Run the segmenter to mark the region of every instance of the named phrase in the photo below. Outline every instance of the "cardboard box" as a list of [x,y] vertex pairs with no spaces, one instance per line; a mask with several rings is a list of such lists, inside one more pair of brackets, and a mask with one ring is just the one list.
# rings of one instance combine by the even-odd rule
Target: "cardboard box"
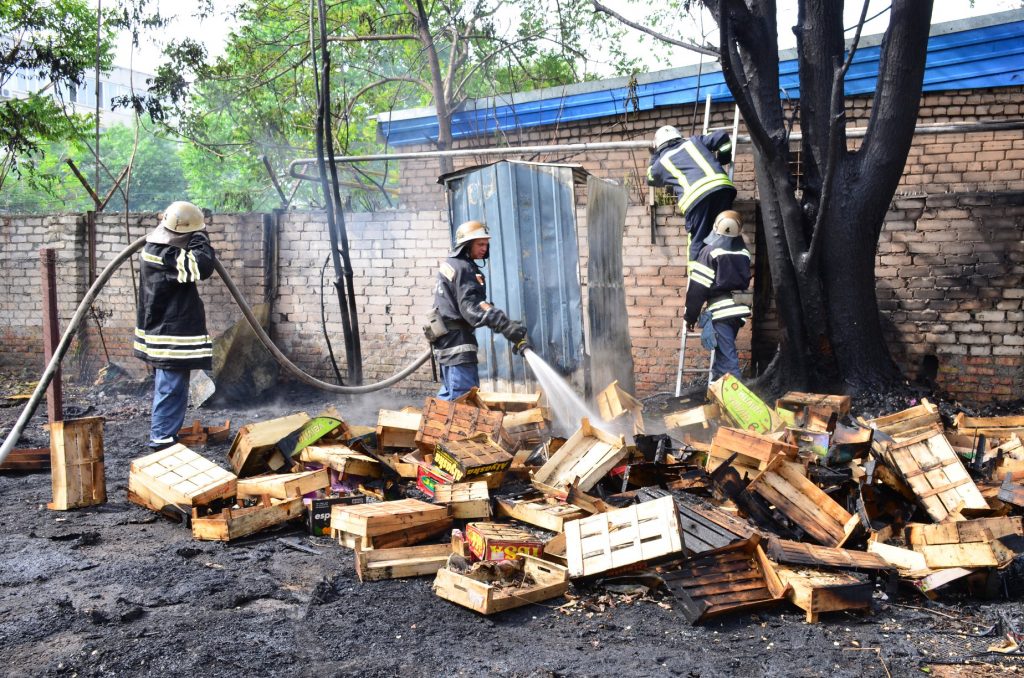
[[307,530],[311,535],[329,537],[331,536],[331,508],[336,505],[357,505],[367,503],[372,500],[365,495],[356,494],[343,496],[322,498],[314,498],[305,500],[307,513],[306,520]]
[[419,463],[418,466],[416,487],[429,497],[433,498],[435,494],[435,489],[438,484],[452,484],[454,480],[452,476],[430,465],[423,463]]
[[478,560],[501,560],[517,558],[522,555],[540,557],[543,550],[544,540],[525,530],[504,524],[477,522],[467,524],[466,537],[472,556]]

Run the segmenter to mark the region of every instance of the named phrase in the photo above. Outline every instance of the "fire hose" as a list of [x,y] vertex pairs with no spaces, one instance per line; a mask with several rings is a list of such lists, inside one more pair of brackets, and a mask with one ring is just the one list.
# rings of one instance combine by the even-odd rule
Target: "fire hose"
[[[83,297],[42,375],[35,390],[0,448],[0,464],[4,461],[17,443],[25,427],[34,414],[78,330],[99,293],[119,267],[146,244],[146,235],[131,244],[108,264]],[[349,395],[360,395],[388,387],[406,378],[431,358],[431,349],[427,350],[399,372],[379,382],[355,386],[343,386],[322,381],[305,372],[286,357],[274,344],[261,325],[239,290],[219,261],[214,260],[214,267],[259,340],[286,371],[303,383],[328,392]]]

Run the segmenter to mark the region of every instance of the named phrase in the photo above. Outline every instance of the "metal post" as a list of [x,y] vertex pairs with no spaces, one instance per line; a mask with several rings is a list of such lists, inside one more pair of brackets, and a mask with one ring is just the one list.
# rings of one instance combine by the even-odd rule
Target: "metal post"
[[[59,322],[57,314],[56,277],[56,257],[55,250],[51,248],[40,248],[43,307],[43,339],[45,364],[49,364],[60,339]],[[63,420],[62,409],[62,388],[61,373],[59,365],[47,389],[47,413],[49,423]]]

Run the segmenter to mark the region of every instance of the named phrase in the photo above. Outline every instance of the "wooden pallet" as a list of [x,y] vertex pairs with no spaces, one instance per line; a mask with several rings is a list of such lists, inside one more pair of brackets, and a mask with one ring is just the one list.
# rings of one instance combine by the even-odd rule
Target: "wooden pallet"
[[609,423],[620,421],[628,421],[634,435],[644,434],[645,430],[643,414],[643,403],[637,399],[631,394],[623,390],[616,379],[595,397],[599,414],[602,420]]
[[564,527],[570,576],[575,577],[589,576],[644,562],[683,550],[683,544],[678,512],[671,497],[663,498],[567,522]]
[[545,540],[524,529],[506,524],[483,522],[475,522],[467,524],[466,541],[474,558],[478,560],[502,560],[518,558],[524,555],[538,556],[542,553]]
[[580,427],[534,475],[534,480],[545,485],[558,488],[569,486],[578,479],[577,488],[584,492],[590,490],[601,478],[625,457],[628,451],[622,436],[614,436],[591,425],[588,419],[583,418]]
[[415,438],[416,445],[426,453],[433,453],[438,442],[469,438],[481,432],[499,444],[502,440],[501,426],[504,414],[499,411],[490,411],[464,404],[445,401],[435,397],[428,397],[425,402],[421,424]]
[[311,419],[304,411],[296,414],[261,422],[246,425],[240,428],[236,435],[228,454],[229,461],[234,471],[240,477],[256,475],[265,471],[278,472],[283,470],[288,466],[292,449],[284,450],[278,449],[278,443],[303,427]]
[[785,588],[777,577],[774,568],[759,545],[758,536],[737,543],[702,553],[685,561],[680,568],[662,575],[667,587],[681,606],[682,612],[692,625],[729,613],[744,612],[777,604],[785,594]]
[[949,514],[965,509],[987,510],[989,506],[943,433],[928,428],[925,432],[883,448],[884,459],[911,487],[919,503],[935,522],[942,522]]
[[170,505],[177,506],[190,514],[193,507],[201,506],[236,496],[237,477],[179,443],[163,450],[132,461],[128,481],[128,500],[158,512]]
[[23,448],[12,450],[0,466],[0,472],[23,472],[41,470],[49,470],[51,466],[51,453],[49,448]]
[[362,537],[369,537],[440,520],[448,519],[447,508],[414,499],[399,500],[352,506],[339,505],[332,507],[331,529],[358,535]]
[[823,545],[837,547],[846,542],[859,524],[859,518],[850,514],[817,486],[801,474],[783,457],[779,456],[771,460],[763,471],[748,484],[747,491],[757,493],[804,530],[810,538]]
[[498,515],[510,518],[554,532],[563,532],[565,523],[585,517],[589,513],[576,506],[557,501],[537,492],[518,497],[503,497],[498,499],[496,503]]
[[873,583],[847,572],[828,571],[784,566],[778,566],[776,571],[781,582],[787,589],[787,596],[792,603],[806,612],[806,623],[818,623],[820,613],[847,610],[870,610],[872,594],[874,587]]
[[106,496],[103,439],[103,417],[87,418],[52,422],[49,426],[50,434],[51,480],[53,499],[47,506],[52,510],[64,510],[106,503]]
[[831,568],[869,570],[890,570],[894,567],[878,554],[839,548],[826,547],[776,538],[771,538],[768,542],[767,554],[776,562],[781,563],[812,566],[818,568]]
[[783,422],[774,409],[768,406],[733,375],[728,373],[719,379],[709,384],[707,394],[710,399],[718,405],[723,415],[730,419],[736,427],[761,433],[769,433],[780,430],[783,426]]
[[238,498],[267,496],[277,499],[285,499],[302,496],[311,492],[328,487],[330,482],[326,468],[314,471],[309,471],[298,473],[265,475],[237,480],[237,494]]
[[422,413],[418,411],[395,411],[383,409],[379,411],[376,431],[379,450],[396,448],[407,449],[412,449],[416,447],[415,437],[422,424]]
[[937,406],[922,398],[921,404],[893,414],[867,420],[866,425],[882,432],[899,442],[930,432],[942,433],[943,429]]
[[356,551],[356,572],[361,582],[434,575],[441,568],[445,566],[452,551],[451,543],[450,544],[430,545]]
[[340,474],[354,476],[377,478],[382,475],[381,466],[375,458],[357,452],[342,444],[331,444],[329,445],[310,445],[301,450],[297,456],[299,461],[315,463],[334,470]]
[[485,583],[444,568],[438,570],[433,586],[435,595],[485,615],[492,614],[561,596],[568,590],[569,582],[565,569],[556,564],[528,556],[523,556],[525,581],[534,582],[517,586],[504,586]]
[[439,484],[435,488],[434,503],[447,505],[449,517],[461,520],[476,520],[490,518],[492,513],[489,488],[484,480],[470,483]]
[[266,499],[257,506],[242,508],[227,508],[218,513],[205,516],[199,515],[199,509],[193,509],[192,526],[193,537],[198,540],[221,541],[229,541],[241,538],[300,517],[303,513],[304,507],[301,496],[278,501]]
[[513,456],[499,446],[485,434],[478,434],[470,438],[459,440],[444,440],[437,443],[434,452],[433,466],[450,475],[455,482],[476,479],[491,473],[502,473],[511,465]]

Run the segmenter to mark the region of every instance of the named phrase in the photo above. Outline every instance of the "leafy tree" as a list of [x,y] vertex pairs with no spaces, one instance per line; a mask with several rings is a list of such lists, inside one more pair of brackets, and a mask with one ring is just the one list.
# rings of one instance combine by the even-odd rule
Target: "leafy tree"
[[[848,144],[843,92],[845,77],[861,31],[848,48],[844,37],[842,0],[799,0],[797,39],[801,99],[795,113],[803,136],[800,145],[803,173],[799,190],[791,169],[791,120],[780,94],[775,0],[682,0],[683,10],[699,4],[710,10],[719,26],[718,45],[723,73],[751,135],[766,247],[776,304],[784,331],[779,350],[760,382],[770,390],[843,387],[852,392],[893,386],[902,379],[883,338],[874,280],[875,253],[885,214],[900,181],[913,136],[921,93],[932,6],[931,0],[893,0],[882,44],[878,74],[865,138],[855,149]],[[865,1],[860,26],[868,9]]]
[[43,145],[72,138],[86,131],[89,121],[88,116],[74,114],[70,106],[63,98],[63,92],[74,86],[81,86],[86,70],[94,67],[98,58],[101,68],[110,68],[112,35],[109,29],[104,31],[97,49],[97,16],[84,0],[58,0],[42,3],[31,0],[0,0],[0,87],[9,88],[15,78],[31,78],[38,83],[37,91],[0,101],[0,188],[12,170],[31,169],[39,159]]

